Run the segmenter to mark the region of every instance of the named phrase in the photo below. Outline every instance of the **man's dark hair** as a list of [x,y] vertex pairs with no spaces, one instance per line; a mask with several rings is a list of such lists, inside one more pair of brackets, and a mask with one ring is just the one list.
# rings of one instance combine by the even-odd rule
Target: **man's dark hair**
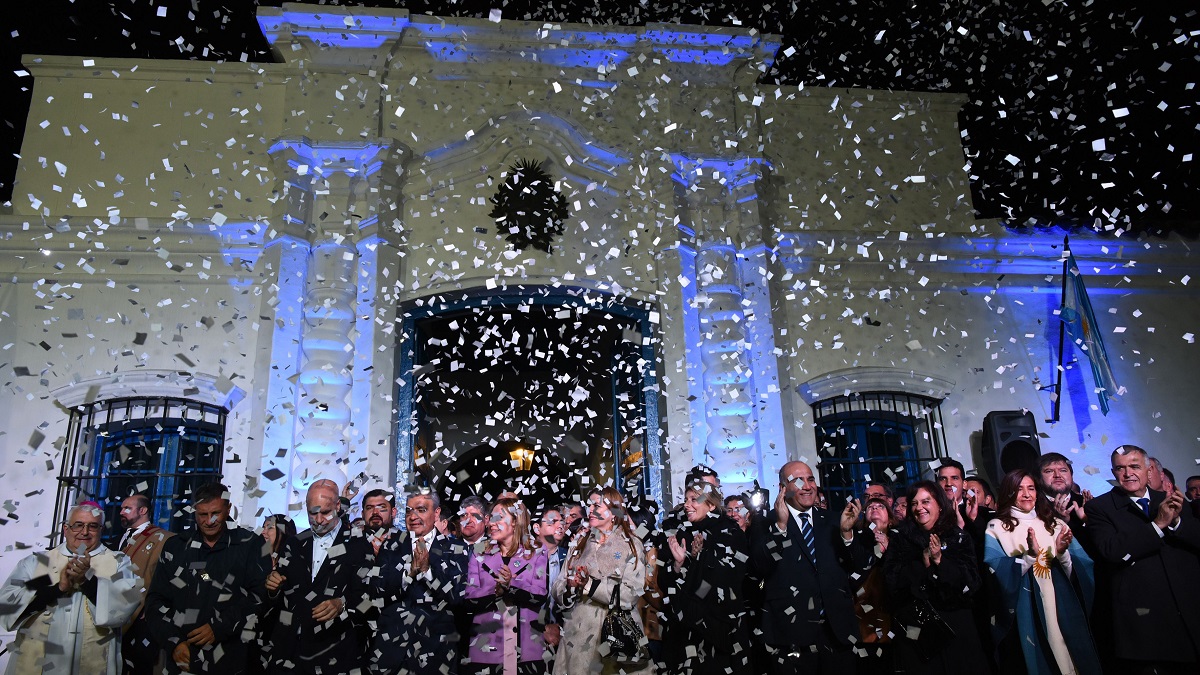
[[867,487],[879,487],[883,489],[885,494],[888,499],[892,499],[894,495],[892,488],[887,484],[883,482],[877,481],[871,481],[867,483]]
[[1039,471],[1049,465],[1055,463],[1063,463],[1073,472],[1073,466],[1071,460],[1060,453],[1054,452],[1042,454],[1039,460]]
[[979,483],[988,497],[995,498],[995,493],[990,484],[986,479],[979,475],[974,474],[964,478],[964,481],[974,481]]
[[720,485],[720,478],[716,471],[710,467],[702,464],[699,464],[692,467],[685,476],[684,485],[686,486],[698,481],[702,481],[707,477],[715,478]]
[[1184,483],[1185,488],[1191,482],[1196,480],[1200,480],[1200,475],[1192,475],[1194,476],[1189,476]]
[[947,468],[956,468],[961,476],[965,478],[966,472],[963,464],[956,460],[948,458],[942,458],[940,464],[940,465],[935,473],[940,474],[941,470]]
[[486,517],[489,511],[488,503],[480,497],[474,495],[470,495],[462,500],[459,505],[459,512],[463,511],[467,506],[472,506],[478,509]]
[[228,502],[229,491],[227,487],[220,483],[215,482],[200,486],[193,493],[193,504],[199,504],[216,499]]
[[135,506],[137,509],[146,508],[149,513],[151,510],[151,503],[149,498],[144,494],[140,493],[136,493],[129,496],[135,500]]
[[381,498],[385,498],[391,508],[395,509],[395,500],[394,495],[391,490],[380,489],[376,488],[371,490],[364,495],[362,502],[364,505],[368,499]]
[[727,510],[732,501],[741,501],[744,506],[750,505],[750,501],[747,495],[743,494],[736,494],[725,497],[723,503]]

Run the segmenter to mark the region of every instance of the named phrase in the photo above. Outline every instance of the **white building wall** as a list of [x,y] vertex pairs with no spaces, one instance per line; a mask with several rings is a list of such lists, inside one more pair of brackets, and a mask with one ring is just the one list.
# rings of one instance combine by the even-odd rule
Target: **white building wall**
[[[1105,490],[1107,453],[1120,442],[1143,445],[1185,479],[1200,454],[1192,417],[1196,262],[1186,241],[1077,236],[1073,245],[1092,292],[1118,381],[1127,388],[1106,418],[1099,414],[1085,362],[1067,370],[1061,422],[1047,425],[1057,342],[1061,234],[1014,234],[973,214],[953,95],[756,86],[756,77],[775,48],[770,36],[673,26],[620,29],[409,17],[408,13],[288,6],[263,10],[263,22],[285,63],[260,65],[27,57],[37,81],[11,213],[0,215],[0,360],[7,374],[0,413],[5,508],[0,576],[48,534],[68,414],[55,397],[81,382],[146,391],[145,377],[122,385],[124,374],[152,371],[179,393],[194,388],[231,401],[225,470],[246,526],[299,503],[289,492],[296,434],[312,244],[330,238],[320,223],[333,202],[339,224],[354,204],[357,226],[345,231],[347,332],[346,461],[341,480],[363,473],[372,485],[404,480],[395,472],[397,388],[401,308],[421,297],[527,284],[588,289],[651,303],[656,309],[665,470],[676,493],[685,470],[713,446],[706,411],[704,305],[707,244],[729,245],[743,319],[736,356],[754,409],[746,420],[755,442],[726,459],[739,484],[756,477],[766,485],[787,458],[814,459],[813,390],[836,393],[886,386],[939,396],[949,452],[969,465],[978,464],[981,419],[989,410],[1030,408],[1038,419],[1044,448],[1076,457],[1077,480],[1092,491]],[[551,253],[511,250],[487,215],[502,172],[519,157],[544,161],[571,206],[565,232]],[[369,147],[374,154],[351,163],[367,181],[341,195],[311,195],[280,143],[314,148]],[[752,193],[725,182],[738,172],[712,173],[716,166],[756,166]],[[700,165],[697,182],[681,181],[680,167]]]

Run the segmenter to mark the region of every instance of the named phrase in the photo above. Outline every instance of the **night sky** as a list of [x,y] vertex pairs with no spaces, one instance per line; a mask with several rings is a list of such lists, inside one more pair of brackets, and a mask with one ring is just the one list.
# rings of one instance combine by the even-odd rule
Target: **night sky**
[[[783,35],[783,48],[763,85],[855,87],[967,93],[969,100],[960,117],[977,216],[1004,219],[1014,227],[1083,226],[1115,234],[1130,232],[1200,234],[1200,198],[1195,154],[1200,136],[1197,81],[1200,77],[1200,19],[1194,3],[1131,3],[1120,1],[966,0],[962,2],[905,2],[897,0],[837,0],[679,3],[662,0],[590,0],[586,2],[478,1],[378,1],[319,3],[407,9],[414,14],[485,17],[497,7],[505,19],[628,25],[658,22],[737,26]],[[20,65],[21,53],[134,58],[273,61],[255,20],[257,6],[280,4],[253,0],[9,0],[0,14],[0,202],[9,200],[33,82]]]

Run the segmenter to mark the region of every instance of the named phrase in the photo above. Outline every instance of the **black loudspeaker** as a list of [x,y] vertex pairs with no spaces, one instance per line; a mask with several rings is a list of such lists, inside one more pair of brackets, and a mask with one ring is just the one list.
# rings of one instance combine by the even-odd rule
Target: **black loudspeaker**
[[1021,468],[1036,476],[1041,452],[1034,415],[1027,411],[992,411],[985,416],[983,427],[982,450],[984,465],[992,473],[993,483],[997,488],[1006,474],[1014,469]]

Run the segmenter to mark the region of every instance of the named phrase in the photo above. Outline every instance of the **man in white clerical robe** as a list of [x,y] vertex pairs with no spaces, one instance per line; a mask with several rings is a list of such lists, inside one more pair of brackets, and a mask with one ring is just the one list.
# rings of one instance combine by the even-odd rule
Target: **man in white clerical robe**
[[22,560],[0,590],[0,626],[17,633],[10,652],[6,675],[22,675],[45,672],[66,675],[116,675],[121,672],[120,629],[137,607],[144,590],[126,555],[106,548],[100,542],[103,514],[96,502],[85,502],[71,509],[63,526],[64,542],[52,550],[33,554]]

